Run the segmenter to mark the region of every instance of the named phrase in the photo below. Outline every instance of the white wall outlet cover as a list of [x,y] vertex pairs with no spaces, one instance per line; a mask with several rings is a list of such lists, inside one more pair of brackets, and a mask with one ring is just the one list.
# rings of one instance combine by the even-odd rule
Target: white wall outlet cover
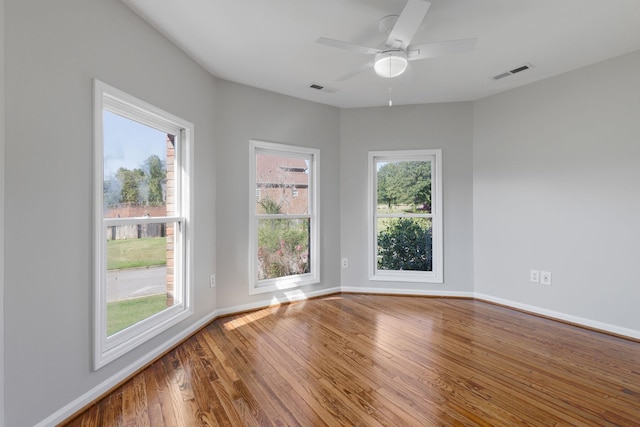
[[542,270],[540,277],[540,283],[546,285],[551,285],[551,272],[543,271]]
[[540,274],[539,270],[530,270],[530,281],[532,282],[539,283],[540,279]]

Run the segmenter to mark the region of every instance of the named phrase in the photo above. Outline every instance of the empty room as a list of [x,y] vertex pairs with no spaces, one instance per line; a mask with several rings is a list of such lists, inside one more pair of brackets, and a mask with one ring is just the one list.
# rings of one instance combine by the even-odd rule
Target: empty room
[[0,413],[0,427],[97,426],[326,426],[640,426],[640,223],[640,3],[636,0],[325,0],[224,1],[220,0],[0,0]]

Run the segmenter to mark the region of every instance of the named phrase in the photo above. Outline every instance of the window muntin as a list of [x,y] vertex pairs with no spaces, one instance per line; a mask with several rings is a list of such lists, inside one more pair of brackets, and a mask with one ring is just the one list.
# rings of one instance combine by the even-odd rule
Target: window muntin
[[189,252],[188,248],[189,214],[189,195],[190,191],[188,175],[191,162],[189,148],[193,125],[96,80],[95,85],[95,213],[96,217],[94,333],[95,353],[94,364],[97,369],[192,314]]
[[369,156],[370,182],[370,234],[369,232],[370,280],[407,281],[442,283],[442,238],[440,150],[372,151]]
[[251,195],[260,193],[260,199],[253,198],[250,222],[250,265],[251,293],[260,293],[315,283],[319,283],[318,252],[317,179],[319,160],[319,150],[257,141],[251,141]]

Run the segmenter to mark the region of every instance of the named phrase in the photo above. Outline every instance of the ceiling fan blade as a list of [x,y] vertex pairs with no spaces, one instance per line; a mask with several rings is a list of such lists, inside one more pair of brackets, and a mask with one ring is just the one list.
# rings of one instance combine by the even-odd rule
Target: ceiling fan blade
[[396,23],[391,31],[385,44],[389,47],[403,49],[407,48],[422,23],[431,4],[423,0],[408,0]]
[[374,62],[372,61],[371,61],[367,63],[356,69],[336,79],[335,81],[344,81],[353,77],[365,71],[373,69]]
[[460,40],[455,40],[435,42],[408,46],[407,51],[407,59],[411,61],[414,60],[432,58],[453,54],[474,51],[477,39],[462,39]]
[[317,43],[341,49],[363,54],[374,54],[381,53],[382,50],[375,48],[360,45],[348,42],[333,39],[321,37],[316,40]]

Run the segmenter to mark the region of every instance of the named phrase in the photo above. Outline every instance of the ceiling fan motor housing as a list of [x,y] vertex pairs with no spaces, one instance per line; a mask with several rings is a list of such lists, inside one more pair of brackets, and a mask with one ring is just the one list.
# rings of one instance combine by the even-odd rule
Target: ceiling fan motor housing
[[377,75],[381,77],[390,78],[396,77],[404,73],[408,64],[407,56],[405,52],[401,50],[389,50],[376,54],[374,62],[374,69]]

